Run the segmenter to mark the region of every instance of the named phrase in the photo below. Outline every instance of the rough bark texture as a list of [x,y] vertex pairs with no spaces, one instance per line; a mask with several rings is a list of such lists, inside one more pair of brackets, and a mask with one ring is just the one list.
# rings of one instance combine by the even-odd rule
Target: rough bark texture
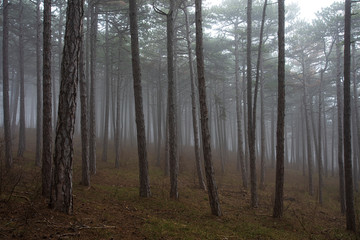
[[43,42],[43,140],[42,163],[42,195],[49,198],[51,190],[52,158],[52,144],[53,140],[52,138],[53,134],[52,121],[52,95],[51,88],[52,84],[51,73],[51,0],[44,0],[44,19]]
[[8,53],[9,35],[8,7],[9,8],[8,0],[3,0],[3,50],[3,100],[4,122],[4,129],[5,151],[5,166],[8,171],[13,166],[12,151],[12,142],[10,122],[9,99],[9,57]]
[[198,80],[199,100],[200,104],[201,124],[202,135],[203,151],[205,165],[205,169],[209,199],[212,214],[217,216],[221,216],[222,214],[220,207],[220,204],[217,191],[217,187],[214,176],[214,171],[212,163],[212,159],[210,137],[208,122],[208,111],[206,101],[206,90],[204,70],[203,40],[202,19],[202,0],[195,0],[195,4],[196,38],[196,48],[197,66]]
[[22,158],[25,150],[26,135],[25,134],[25,89],[24,56],[24,50],[23,29],[23,7],[22,0],[20,0],[19,3],[20,10],[19,11],[19,20],[18,18],[19,24],[19,63],[20,85],[20,110],[19,131],[19,142],[17,156]]
[[95,0],[92,0],[90,5],[91,9],[91,18],[90,41],[90,76],[91,80],[90,87],[90,107],[89,111],[90,115],[89,121],[90,119],[89,131],[90,129],[89,138],[89,147],[90,169],[90,174],[96,174],[96,111],[95,113],[96,106],[95,102],[96,82],[96,46],[97,32],[98,18],[96,2]]
[[54,172],[51,197],[50,202],[50,206],[54,209],[70,214],[73,212],[72,179],[73,147],[73,138],[75,122],[76,104],[76,96],[79,77],[79,63],[82,41],[82,25],[84,0],[68,1],[64,47],[61,68],[61,80],[59,100],[58,117],[55,142],[54,167]]
[[41,26],[40,4],[40,0],[37,0],[36,5],[36,40],[37,38],[36,45],[36,62],[37,84],[37,110],[36,131],[36,148],[35,165],[37,166],[41,166],[41,154],[42,124],[42,90],[41,83],[42,85],[41,72],[41,51],[40,47],[41,41],[40,42]]
[[131,42],[132,64],[134,90],[135,106],[135,111],[136,121],[138,149],[139,165],[139,174],[140,186],[139,193],[141,197],[147,197],[151,196],[150,189],[148,173],[148,165],[146,143],[145,128],[143,108],[142,90],[141,81],[140,57],[139,50],[138,34],[137,11],[137,7],[136,0],[134,0],[129,2],[130,29],[131,37]]
[[345,23],[344,46],[344,117],[344,154],[345,176],[345,184],[346,206],[346,225],[347,229],[356,232],[356,226],[354,204],[353,184],[352,167],[352,160],[351,156],[352,152],[351,141],[351,95],[350,91],[351,73],[351,56],[350,52],[351,42],[351,0],[345,0]]
[[190,33],[187,7],[184,7],[183,12],[184,10],[185,17],[186,35],[188,54],[188,58],[190,74],[191,88],[191,98],[192,114],[193,132],[194,136],[194,140],[195,160],[199,187],[204,190],[206,190],[206,186],[204,180],[202,167],[200,155],[199,136],[197,116],[196,100],[195,89],[196,88],[194,78],[194,72],[192,52],[191,48],[191,44]]
[[284,137],[285,103],[285,11],[284,0],[278,0],[278,48],[279,52],[278,59],[278,101],[277,124],[277,134],[276,157],[276,178],[275,201],[273,215],[273,217],[278,218],[282,216],[283,212],[283,196],[284,174]]
[[251,56],[252,34],[252,0],[248,0],[247,5],[247,65],[247,69],[246,73],[247,77],[247,90],[248,120],[248,127],[247,125],[248,130],[249,156],[250,174],[251,196],[251,207],[258,207],[257,184],[256,170],[255,141],[255,136],[256,119],[253,119],[253,113],[255,116],[255,112],[252,106],[252,71]]

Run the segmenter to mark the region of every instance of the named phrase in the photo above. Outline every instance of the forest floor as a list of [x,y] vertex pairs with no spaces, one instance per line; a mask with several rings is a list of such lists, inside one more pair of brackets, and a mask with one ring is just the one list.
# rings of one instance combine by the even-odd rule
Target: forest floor
[[[286,169],[284,201],[284,216],[281,220],[272,218],[274,183],[274,169],[267,169],[265,190],[258,189],[259,199],[259,208],[250,208],[250,190],[241,188],[241,175],[229,162],[224,175],[217,168],[216,175],[223,216],[217,217],[211,215],[209,206],[207,193],[196,187],[196,179],[192,157],[180,158],[179,191],[179,200],[169,199],[169,178],[165,176],[162,170],[154,165],[150,154],[150,178],[152,197],[146,199],[138,197],[138,173],[136,152],[125,157],[119,170],[114,168],[113,157],[109,152],[109,162],[102,162],[98,156],[97,173],[91,177],[91,187],[80,186],[81,167],[79,154],[75,155],[73,187],[74,201],[74,215],[67,215],[47,208],[48,200],[41,197],[41,183],[40,168],[34,166],[34,152],[27,152],[24,158],[15,158],[15,167],[10,173],[1,172],[0,219],[0,239],[288,239],[356,239],[360,236],[345,230],[345,217],[339,212],[337,177],[325,177],[323,206],[318,204],[315,196],[308,195],[306,179],[300,171]],[[357,222],[359,225],[359,216],[360,204],[359,195],[356,195]]]

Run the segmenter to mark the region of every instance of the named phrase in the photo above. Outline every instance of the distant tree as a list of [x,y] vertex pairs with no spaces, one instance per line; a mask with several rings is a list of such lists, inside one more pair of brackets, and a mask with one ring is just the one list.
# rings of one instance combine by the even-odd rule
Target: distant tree
[[4,130],[5,152],[5,166],[8,170],[13,167],[12,150],[12,142],[10,122],[9,99],[9,56],[8,52],[9,48],[9,14],[8,16],[9,5],[8,0],[3,0],[3,44],[2,48],[3,52],[3,100],[4,124]]
[[201,123],[202,137],[203,151],[205,166],[205,171],[207,182],[207,186],[211,211],[213,215],[220,216],[222,215],[219,198],[218,196],[217,187],[214,176],[214,171],[212,163],[211,146],[209,129],[208,122],[208,111],[206,101],[206,90],[204,68],[203,41],[202,18],[202,0],[195,0],[195,11],[196,33],[196,53],[197,65],[198,83],[199,97],[200,107]]
[[283,212],[283,196],[284,174],[284,141],[285,107],[285,9],[284,0],[278,0],[278,13],[279,17],[278,26],[279,30],[278,31],[278,102],[277,125],[277,134],[276,157],[276,178],[275,201],[273,213],[273,217],[278,218],[282,216]]
[[64,48],[61,67],[61,82],[59,99],[58,118],[55,142],[54,167],[54,171],[52,189],[50,200],[50,206],[54,209],[70,214],[73,212],[72,178],[73,158],[73,138],[75,122],[76,104],[76,96],[79,77],[79,61],[82,43],[82,23],[84,11],[83,8],[84,4],[84,0],[74,0],[68,2],[66,18],[66,24]]
[[139,48],[137,14],[137,5],[136,0],[129,1],[130,32],[131,34],[131,46],[132,60],[133,80],[134,91],[135,109],[136,120],[137,136],[138,154],[139,162],[139,174],[140,186],[139,193],[141,197],[148,197],[151,195],[149,182],[148,171],[148,165],[146,143],[145,126],[143,108],[142,88],[141,83],[141,78],[140,57]]
[[52,145],[53,141],[52,136],[53,136],[52,121],[52,94],[51,89],[52,85],[51,72],[51,0],[45,0],[44,3],[43,38],[43,125],[43,131],[42,172],[42,195],[45,197],[49,197],[51,192],[52,164]]
[[344,121],[344,154],[345,176],[345,182],[346,204],[346,229],[356,232],[356,226],[354,204],[353,185],[352,164],[352,160],[351,156],[352,152],[351,139],[351,95],[350,91],[351,75],[351,34],[351,4],[352,0],[345,0],[345,21],[344,44],[344,113],[343,117]]

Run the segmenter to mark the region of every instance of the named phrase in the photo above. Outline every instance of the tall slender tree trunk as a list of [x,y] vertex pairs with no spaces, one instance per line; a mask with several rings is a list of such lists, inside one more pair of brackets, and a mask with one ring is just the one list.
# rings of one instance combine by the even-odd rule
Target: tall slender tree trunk
[[108,14],[106,14],[105,19],[106,23],[105,24],[105,90],[105,117],[104,122],[105,120],[104,129],[103,144],[102,161],[106,162],[107,160],[108,143],[109,123],[110,100],[110,75],[109,77],[110,72],[109,67],[110,67],[109,58],[109,25]]
[[202,0],[195,0],[195,11],[196,33],[196,52],[197,62],[198,84],[199,96],[201,119],[202,139],[204,159],[205,165],[205,170],[207,181],[207,186],[211,211],[213,215],[220,216],[222,215],[219,198],[218,199],[217,186],[214,177],[214,171],[212,163],[211,147],[211,143],[208,123],[208,111],[206,101],[206,90],[204,70],[203,40],[202,19]]
[[236,92],[236,113],[237,135],[237,166],[238,170],[241,169],[242,179],[242,184],[244,188],[247,188],[248,184],[247,173],[247,169],[246,169],[244,156],[243,145],[242,125],[241,123],[242,117],[240,93],[240,72],[239,45],[238,24],[236,21],[234,29],[235,33],[235,70]]
[[342,102],[343,97],[341,92],[342,88],[341,77],[341,56],[340,47],[339,33],[337,33],[336,38],[336,65],[337,75],[336,80],[337,98],[338,120],[337,118],[338,126],[338,152],[337,150],[338,157],[339,179],[339,189],[340,205],[340,209],[342,213],[345,213],[345,185],[344,172],[343,149],[343,118],[342,120],[343,114],[343,100]]
[[50,200],[50,206],[54,209],[64,212],[68,214],[72,214],[73,210],[72,179],[73,149],[73,138],[75,122],[76,102],[77,87],[80,76],[79,69],[79,62],[82,43],[82,24],[84,0],[75,0],[73,1],[68,1],[64,48],[62,61],[60,93],[59,98],[59,111],[55,143],[54,166],[54,172],[52,188],[52,192]]
[[345,176],[345,182],[346,204],[346,223],[347,229],[356,232],[356,226],[354,204],[353,183],[352,162],[351,153],[352,155],[351,138],[351,95],[350,91],[351,73],[351,56],[350,52],[351,42],[351,0],[345,0],[345,22],[344,45],[344,117],[344,154]]
[[36,61],[37,83],[37,110],[36,131],[36,148],[35,165],[37,166],[41,166],[41,156],[42,124],[42,90],[41,83],[42,85],[41,72],[41,51],[40,47],[41,41],[40,42],[41,26],[40,4],[40,0],[37,0],[36,5],[36,39],[37,37],[36,46]]
[[23,5],[22,0],[20,0],[19,3],[20,10],[19,11],[19,20],[18,18],[19,24],[19,62],[20,84],[20,112],[19,133],[19,142],[17,156],[19,157],[23,157],[24,152],[26,148],[25,143],[26,145],[25,121],[25,89],[24,56],[24,50],[23,29]]
[[283,196],[284,174],[284,142],[285,108],[285,11],[284,0],[279,0],[278,3],[278,49],[279,53],[278,58],[278,109],[277,132],[276,161],[276,178],[275,201],[273,215],[273,217],[278,218],[282,216],[283,212]]
[[263,85],[263,80],[260,75],[260,71],[262,67],[262,54],[263,36],[265,21],[267,4],[267,0],[265,0],[263,8],[261,25],[260,32],[258,51],[257,63],[256,70],[256,82],[254,96],[253,115],[254,127],[253,127],[255,130],[256,114],[256,106],[257,96],[259,81],[262,81],[260,82],[261,94],[261,100],[260,98],[261,104],[261,120],[260,118],[261,127],[260,125],[261,131],[261,140],[260,145],[261,151],[260,149],[261,161],[261,169],[260,188],[264,190],[265,172],[265,133],[264,118],[263,91],[264,83]]
[[[81,133],[82,155],[82,178],[81,183],[85,186],[90,186],[90,180],[89,157],[89,130],[88,111],[88,107],[87,84],[85,75],[84,46],[84,41],[82,41],[79,63],[79,70],[80,92],[81,116]],[[84,40],[84,35],[82,35],[82,36]]]
[[252,57],[251,58],[252,36],[252,0],[248,0],[247,5],[247,65],[247,96],[248,114],[247,118],[248,122],[248,131],[249,153],[250,171],[251,193],[251,207],[258,207],[257,185],[256,168],[255,143],[256,134],[255,136],[256,119],[253,119],[256,113],[252,106],[252,65],[251,61]]
[[96,0],[92,0],[89,7],[91,7],[91,18],[90,41],[90,76],[91,80],[90,87],[90,110],[89,108],[90,115],[89,122],[90,120],[89,127],[90,132],[89,135],[89,150],[90,172],[92,174],[96,174],[96,101],[95,97],[96,91],[96,47],[97,35],[98,15],[97,11]]
[[44,14],[43,47],[43,135],[42,168],[42,195],[45,197],[50,197],[51,190],[52,170],[52,145],[53,141],[52,116],[52,94],[51,87],[52,83],[51,74],[51,0],[44,0]]
[[140,184],[139,193],[141,197],[148,197],[151,195],[149,182],[148,171],[148,163],[147,156],[145,126],[143,108],[142,88],[141,83],[140,55],[139,51],[137,13],[137,4],[135,0],[129,2],[130,29],[131,37],[132,68],[133,75],[135,107],[137,134],[138,155],[139,159],[139,176]]
[[188,60],[190,73],[191,93],[192,118],[194,141],[195,160],[199,187],[204,190],[206,190],[206,186],[204,180],[202,167],[200,155],[199,136],[197,117],[196,98],[195,91],[196,85],[195,87],[194,73],[193,60],[191,46],[190,33],[188,15],[187,7],[184,7],[183,12],[184,10],[185,17],[186,35],[188,54]]
[[[118,65],[118,77],[116,85],[117,86],[116,103],[116,113],[115,142],[115,156],[116,154],[115,163],[115,168],[119,169],[120,168],[121,148],[120,143],[121,145],[121,131],[122,125],[120,117],[121,115],[121,111],[120,107],[121,103],[121,79],[122,81],[121,75],[120,64]],[[120,39],[119,58],[119,63],[122,61],[121,60],[121,49],[122,43]]]
[[9,19],[8,15],[9,5],[8,0],[3,0],[3,50],[3,95],[4,129],[5,151],[5,166],[8,171],[13,166],[12,151],[12,141],[10,121],[9,98],[9,56],[8,52],[9,38]]

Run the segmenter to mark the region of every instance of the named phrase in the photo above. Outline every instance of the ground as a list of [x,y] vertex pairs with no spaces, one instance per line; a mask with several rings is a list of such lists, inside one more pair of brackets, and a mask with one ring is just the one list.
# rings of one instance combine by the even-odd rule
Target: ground
[[[268,168],[266,172],[266,186],[264,190],[259,190],[259,208],[250,208],[250,190],[242,188],[240,172],[236,171],[235,164],[227,163],[224,175],[216,167],[216,174],[223,217],[211,216],[207,193],[197,188],[192,153],[191,149],[184,149],[180,162],[179,189],[179,200],[169,199],[169,177],[165,176],[163,170],[154,164],[155,160],[150,153],[150,179],[152,195],[150,198],[140,198],[138,191],[138,173],[136,152],[134,148],[132,154],[124,155],[120,169],[115,169],[112,155],[109,150],[109,162],[102,162],[99,153],[96,174],[91,177],[91,187],[85,187],[80,184],[81,168],[80,154],[75,154],[73,187],[74,201],[74,215],[68,215],[48,209],[48,199],[41,197],[41,183],[40,168],[34,166],[34,152],[27,152],[25,158],[15,158],[15,168],[7,174],[1,166],[0,225],[0,239],[170,239],[338,239],[357,239],[357,235],[345,230],[345,217],[339,212],[337,177],[325,177],[324,198],[324,205],[319,205],[316,200],[316,196],[308,196],[306,178],[300,171],[286,169],[284,201],[284,216],[281,220],[272,218],[274,191],[274,169]],[[357,223],[359,223],[359,215],[360,203],[356,194]],[[317,184],[315,174],[314,187]]]

